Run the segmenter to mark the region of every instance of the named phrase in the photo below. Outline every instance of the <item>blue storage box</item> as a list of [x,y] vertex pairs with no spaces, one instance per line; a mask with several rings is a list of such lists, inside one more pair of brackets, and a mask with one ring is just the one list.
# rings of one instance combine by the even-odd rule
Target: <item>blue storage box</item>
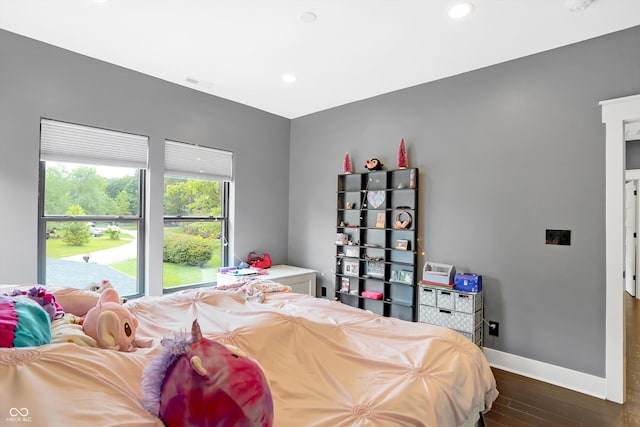
[[482,291],[482,276],[472,273],[457,273],[454,278],[454,289],[467,292],[477,292]]

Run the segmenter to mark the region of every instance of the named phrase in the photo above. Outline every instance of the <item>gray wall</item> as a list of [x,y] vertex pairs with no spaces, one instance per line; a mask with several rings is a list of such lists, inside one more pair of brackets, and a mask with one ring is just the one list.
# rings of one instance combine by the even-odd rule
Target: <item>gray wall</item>
[[[0,283],[36,283],[39,131],[40,118],[44,117],[146,135],[150,136],[151,156],[166,138],[234,151],[235,199],[234,243],[236,253],[244,259],[250,250],[268,250],[275,262],[287,263],[288,217],[289,145],[290,120],[95,60],[0,30]],[[157,218],[162,207],[162,181],[152,195],[154,213]],[[161,237],[156,239],[150,251],[161,257]],[[161,168],[162,160],[157,157],[150,162],[157,166]],[[161,272],[155,271],[155,277],[161,277]]]
[[[500,337],[486,337],[486,347],[603,377],[605,356],[605,138],[598,101],[640,93],[640,27],[622,32],[306,116],[292,121],[291,136],[289,261],[322,271],[320,283],[333,293],[336,175],[342,172],[343,155],[349,151],[357,172],[362,172],[365,159],[378,156],[392,170],[397,165],[397,147],[402,136],[407,141],[410,166],[420,168],[421,232],[426,253],[421,262],[428,260],[454,264],[459,271],[471,271],[484,275],[486,319],[500,322]],[[572,229],[572,246],[545,246],[545,228]]]

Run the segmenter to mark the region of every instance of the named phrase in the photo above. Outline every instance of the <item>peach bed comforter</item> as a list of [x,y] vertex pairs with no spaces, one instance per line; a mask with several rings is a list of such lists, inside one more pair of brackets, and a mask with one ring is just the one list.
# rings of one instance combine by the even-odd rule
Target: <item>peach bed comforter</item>
[[138,338],[153,339],[153,346],[126,353],[65,343],[18,349],[0,349],[0,426],[163,426],[160,421],[147,413],[140,403],[142,371],[159,346],[159,339],[189,329],[194,318],[198,318],[204,335],[239,347],[261,364],[271,385],[274,401],[276,427],[327,426],[431,426],[436,427],[459,426],[477,419],[479,410],[490,408],[498,393],[493,375],[481,350],[463,336],[444,328],[382,317],[335,302],[292,293],[269,294],[263,303],[247,301],[240,294],[210,289],[192,289],[160,297],[145,297],[125,303],[139,319]]

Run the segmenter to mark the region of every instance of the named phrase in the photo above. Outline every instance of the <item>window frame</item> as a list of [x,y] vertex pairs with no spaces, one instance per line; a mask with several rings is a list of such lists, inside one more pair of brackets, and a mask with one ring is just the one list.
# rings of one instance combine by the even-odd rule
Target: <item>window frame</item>
[[[229,258],[229,206],[230,184],[227,180],[218,179],[214,181],[220,182],[221,186],[220,192],[221,196],[221,216],[176,216],[163,214],[163,240],[164,238],[164,229],[167,223],[174,222],[190,223],[205,222],[220,222],[221,238],[222,245],[221,252],[221,265],[224,266],[228,264]],[[175,292],[186,289],[195,288],[206,286],[216,285],[217,281],[213,282],[203,282],[176,286],[169,288],[165,288],[163,283],[162,289],[164,294]],[[203,179],[186,176],[179,178],[194,179]],[[211,182],[215,179],[209,179]],[[163,264],[163,271],[164,269],[164,261]],[[165,178],[168,176],[165,174]],[[171,176],[174,177],[173,173]]]
[[46,161],[40,161],[39,170],[38,222],[38,260],[37,277],[38,283],[46,284],[46,231],[48,222],[102,222],[107,221],[132,223],[137,224],[137,254],[136,277],[136,290],[134,294],[120,295],[124,297],[136,298],[144,295],[146,287],[145,272],[146,259],[145,254],[145,220],[146,206],[145,202],[146,174],[146,169],[139,169],[138,184],[138,215],[68,215],[44,215],[46,183]]

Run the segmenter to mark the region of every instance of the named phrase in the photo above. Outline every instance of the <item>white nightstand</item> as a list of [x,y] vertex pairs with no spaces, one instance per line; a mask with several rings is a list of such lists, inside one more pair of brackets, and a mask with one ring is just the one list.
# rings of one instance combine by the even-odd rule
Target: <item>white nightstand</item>
[[[292,287],[292,292],[306,294],[316,297],[316,271],[299,267],[284,265],[274,265],[269,268],[264,270],[268,273],[250,277],[259,277]],[[225,274],[218,274],[217,279],[217,283],[221,285],[228,285],[237,281],[239,277],[237,276]]]

